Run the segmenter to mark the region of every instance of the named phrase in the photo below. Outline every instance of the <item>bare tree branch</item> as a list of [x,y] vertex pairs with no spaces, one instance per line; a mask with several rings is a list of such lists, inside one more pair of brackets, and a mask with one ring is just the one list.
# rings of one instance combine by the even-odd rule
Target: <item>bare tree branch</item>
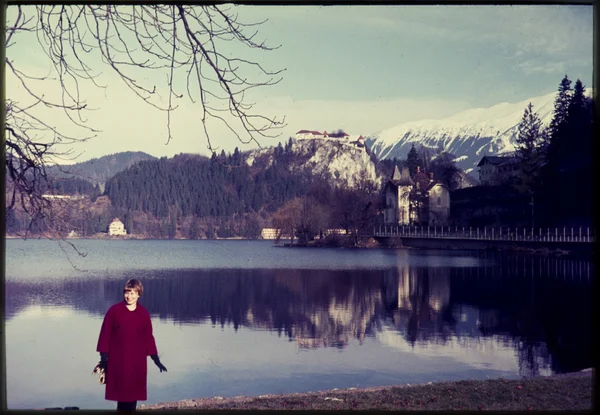
[[[248,90],[279,84],[283,70],[269,71],[258,62],[244,57],[242,51],[236,57],[225,51],[235,44],[249,51],[256,50],[268,52],[275,49],[258,40],[256,28],[265,22],[243,23],[234,12],[236,6],[156,5],[116,5],[83,4],[79,5],[62,5],[10,6],[12,22],[7,22],[5,32],[6,66],[32,101],[19,103],[12,97],[7,97],[5,113],[6,125],[6,191],[8,208],[21,210],[30,216],[30,224],[52,218],[53,205],[43,195],[52,180],[45,171],[49,161],[72,156],[72,144],[93,138],[99,130],[86,122],[85,111],[90,111],[82,92],[88,82],[99,88],[107,88],[99,82],[98,60],[117,74],[124,84],[144,102],[166,113],[167,145],[172,139],[172,112],[178,108],[177,100],[185,98],[176,90],[185,88],[189,100],[201,107],[201,120],[208,148],[212,153],[219,148],[210,133],[209,121],[213,120],[226,126],[240,142],[260,144],[260,138],[276,137],[286,121],[254,112],[255,103],[248,101]],[[29,73],[18,59],[10,58],[12,49],[22,33],[34,33],[38,43],[50,64],[51,72],[44,76]],[[62,110],[74,128],[83,131],[69,134],[53,126],[54,121],[47,115],[41,116],[40,109]],[[39,85],[54,82],[60,89],[60,97],[50,97],[40,92]],[[158,72],[165,74],[165,85],[156,84],[152,75]],[[49,229],[52,221],[48,221],[44,226]]]

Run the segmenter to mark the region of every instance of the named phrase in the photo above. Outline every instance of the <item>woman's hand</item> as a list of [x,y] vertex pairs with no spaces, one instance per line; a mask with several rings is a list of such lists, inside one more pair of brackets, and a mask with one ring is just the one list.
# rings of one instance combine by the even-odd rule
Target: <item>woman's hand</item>
[[159,355],[153,355],[149,357],[151,357],[155,364],[159,369],[162,374],[163,371],[167,372],[167,368],[162,364],[158,356]]

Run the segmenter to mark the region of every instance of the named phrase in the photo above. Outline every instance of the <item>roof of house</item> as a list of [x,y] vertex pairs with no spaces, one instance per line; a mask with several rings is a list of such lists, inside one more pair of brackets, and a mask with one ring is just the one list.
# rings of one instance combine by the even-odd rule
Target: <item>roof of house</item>
[[510,164],[517,162],[517,161],[516,157],[512,156],[484,156],[478,164],[477,167],[479,167],[487,163],[488,163],[499,166],[499,165]]
[[411,180],[410,174],[407,167],[404,167],[400,173],[400,171],[397,166],[395,166],[394,171],[390,180],[388,181],[397,186],[404,185],[412,185],[413,183],[412,178]]

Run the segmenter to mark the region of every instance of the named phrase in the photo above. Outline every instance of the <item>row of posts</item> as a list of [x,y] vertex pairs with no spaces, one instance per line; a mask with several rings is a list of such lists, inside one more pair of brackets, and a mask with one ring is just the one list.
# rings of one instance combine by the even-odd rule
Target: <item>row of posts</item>
[[544,229],[524,228],[484,227],[483,229],[470,227],[432,226],[394,226],[384,225],[374,229],[374,236],[394,237],[392,236],[402,237],[433,238],[452,238],[498,240],[531,241],[556,242],[594,242],[594,237],[590,232],[590,228],[583,229],[582,227],[576,228],[548,228]]

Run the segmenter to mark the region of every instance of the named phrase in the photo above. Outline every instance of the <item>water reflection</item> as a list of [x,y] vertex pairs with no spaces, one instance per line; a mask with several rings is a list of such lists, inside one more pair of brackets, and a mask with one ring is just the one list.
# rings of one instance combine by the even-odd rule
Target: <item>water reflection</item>
[[[290,270],[256,269],[144,271],[140,276],[146,288],[142,302],[155,317],[178,324],[207,324],[276,332],[294,342],[302,349],[334,347],[344,349],[352,340],[362,344],[366,337],[383,338],[396,348],[400,339],[413,348],[462,348],[489,355],[494,347],[511,347],[515,352],[521,376],[530,376],[548,372],[561,373],[591,367],[591,293],[588,275],[590,263],[548,258],[489,256],[489,267],[417,267],[404,265],[382,270]],[[26,307],[33,305],[71,308],[102,317],[110,305],[121,298],[122,281],[103,280],[101,276],[90,275],[80,279],[35,281],[6,281],[6,318],[11,319]]]

